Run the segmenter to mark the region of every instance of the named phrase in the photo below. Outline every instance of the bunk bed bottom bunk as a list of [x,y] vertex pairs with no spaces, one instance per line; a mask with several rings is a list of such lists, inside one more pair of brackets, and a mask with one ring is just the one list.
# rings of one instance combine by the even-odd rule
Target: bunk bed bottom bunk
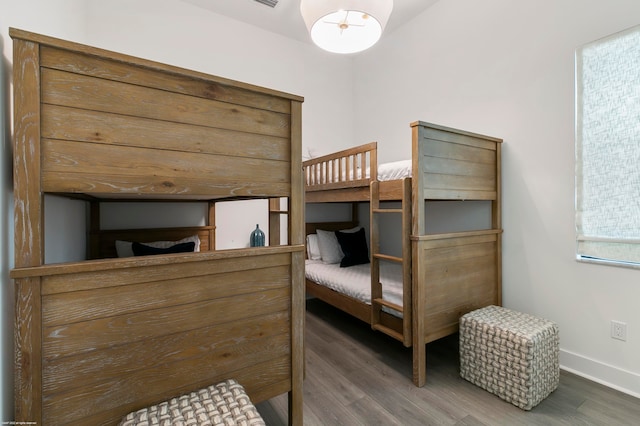
[[41,418],[43,424],[114,425],[128,413],[232,378],[242,385],[254,404],[289,392],[290,418],[300,424],[302,417],[302,328],[304,311],[302,288],[304,246],[266,247],[115,259],[104,259],[20,268],[11,271],[16,291],[16,417],[21,418]]
[[[413,381],[416,386],[423,386],[426,381],[426,344],[457,332],[460,318],[469,311],[500,302],[500,293],[498,285],[500,272],[498,268],[500,229],[428,235],[412,238],[412,260],[413,270],[411,306],[405,306],[404,310],[412,315],[411,344],[413,351]],[[369,324],[373,322],[371,305],[316,282],[306,274],[306,286],[307,296],[315,297]],[[403,329],[402,318],[382,311],[379,323],[401,334]],[[353,222],[307,224],[307,234],[313,233],[317,229],[332,230],[347,229]]]

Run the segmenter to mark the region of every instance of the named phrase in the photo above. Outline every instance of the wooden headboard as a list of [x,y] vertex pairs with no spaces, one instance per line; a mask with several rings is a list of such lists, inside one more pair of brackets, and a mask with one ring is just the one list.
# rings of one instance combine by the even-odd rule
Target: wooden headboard
[[323,222],[305,223],[305,235],[309,235],[315,233],[319,229],[329,231],[335,231],[347,229],[352,228],[359,225],[357,221],[345,221],[341,222]]
[[215,226],[202,226],[198,227],[185,227],[142,229],[114,230],[100,230],[89,233],[89,259],[117,258],[115,242],[117,240],[145,243],[155,241],[176,241],[194,235],[198,235],[200,242],[200,251],[203,252],[215,250],[215,245],[213,237]]

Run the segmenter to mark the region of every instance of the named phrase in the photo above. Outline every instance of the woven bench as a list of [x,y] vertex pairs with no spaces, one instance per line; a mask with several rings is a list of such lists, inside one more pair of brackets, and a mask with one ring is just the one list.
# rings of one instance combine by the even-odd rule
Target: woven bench
[[550,321],[497,306],[489,306],[471,312],[461,317],[459,337],[460,341],[460,371],[461,377],[524,410],[529,410],[538,404],[552,392],[559,385],[559,333],[557,325]]
[[225,381],[144,409],[130,413],[122,419],[119,426],[196,426],[254,426],[265,425],[264,421],[247,395],[243,387],[234,380],[230,379]]

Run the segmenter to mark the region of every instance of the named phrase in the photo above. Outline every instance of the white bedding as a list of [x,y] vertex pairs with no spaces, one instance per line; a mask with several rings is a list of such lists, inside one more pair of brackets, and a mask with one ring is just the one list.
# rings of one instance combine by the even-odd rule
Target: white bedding
[[380,181],[384,181],[401,179],[405,177],[411,177],[412,171],[412,160],[403,160],[400,161],[385,163],[378,165],[378,175],[377,179]]
[[[328,264],[318,261],[306,260],[305,269],[305,274],[308,279],[341,293],[357,299],[369,305],[371,296],[370,263],[342,268],[337,264]],[[402,265],[394,263],[381,262],[380,279],[383,289],[383,299],[393,303],[402,306],[403,285],[402,280]],[[398,316],[402,316],[398,311],[384,310]]]
[[[402,160],[393,162],[385,163],[378,165],[377,181],[384,181],[397,180],[406,177],[411,177],[412,171],[412,160]],[[349,179],[346,178],[346,174],[343,174],[342,181],[351,180],[362,179],[361,169],[358,168],[355,172],[355,177],[353,171],[350,172]],[[320,176],[310,176],[311,182],[318,184],[327,182],[319,182],[322,180]],[[369,178],[370,174],[369,168],[367,167],[364,178]]]

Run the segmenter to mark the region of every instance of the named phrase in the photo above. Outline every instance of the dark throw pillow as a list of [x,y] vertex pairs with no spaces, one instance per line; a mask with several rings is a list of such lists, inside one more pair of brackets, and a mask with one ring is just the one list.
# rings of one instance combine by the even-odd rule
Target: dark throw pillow
[[193,242],[180,243],[166,248],[157,248],[145,245],[137,242],[132,242],[132,250],[135,256],[157,255],[162,254],[170,254],[177,253],[194,252],[195,247],[195,243]]
[[338,231],[334,231],[344,255],[340,263],[340,267],[346,267],[361,264],[369,263],[368,249],[367,245],[365,231],[363,227],[356,232],[351,233]]

